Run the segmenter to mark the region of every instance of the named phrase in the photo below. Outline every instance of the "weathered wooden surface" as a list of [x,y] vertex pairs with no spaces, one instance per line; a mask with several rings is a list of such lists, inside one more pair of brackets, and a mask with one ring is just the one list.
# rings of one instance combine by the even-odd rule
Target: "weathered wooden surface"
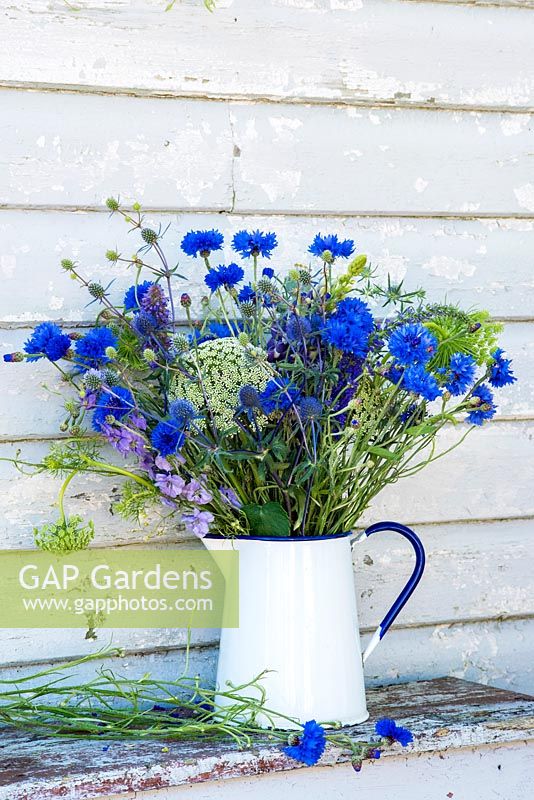
[[[191,100],[174,100],[0,90],[2,155],[0,163],[0,205],[98,206],[113,191],[157,207],[247,211],[376,212],[526,214],[534,212],[534,184],[531,179],[532,116],[491,113],[376,108],[314,107],[286,104],[276,106]],[[39,134],[35,135],[34,119],[40,119]]]
[[420,754],[415,758],[404,753],[366,766],[356,777],[350,765],[340,765],[332,769],[315,768],[293,772],[280,772],[226,781],[198,784],[194,786],[109,796],[105,800],[214,800],[233,800],[237,797],[252,797],[256,800],[268,800],[289,796],[293,800],[323,800],[328,797],[337,800],[375,800],[391,796],[398,800],[435,800],[439,798],[464,798],[470,800],[488,800],[488,786],[493,800],[532,800],[532,773],[534,765],[534,749],[530,743],[514,743],[506,746],[469,747],[431,754]]
[[[179,1],[171,13],[161,13],[166,4],[160,0],[79,0],[75,10],[59,1],[3,0],[4,13],[0,19],[0,37],[5,44],[0,55],[0,76],[4,85],[38,84],[89,88],[100,91],[179,96],[245,97],[352,103],[379,102],[435,106],[496,107],[532,107],[534,20],[521,7],[532,7],[530,0],[489,4],[475,12],[467,5],[441,3],[429,9],[417,3],[363,2],[359,0],[221,0],[214,15],[207,15],[198,0]],[[41,46],[36,46],[30,29],[37,29]]]
[[[209,781],[300,769],[298,764],[281,753],[280,749],[260,741],[252,751],[238,751],[233,744],[181,742],[135,742],[109,742],[104,739],[73,741],[34,738],[22,733],[4,732],[0,741],[0,800],[51,800],[56,797],[79,800],[190,785]],[[369,692],[368,701],[371,721],[348,731],[364,738],[371,734],[375,720],[387,714],[413,730],[415,741],[409,752],[409,757],[445,752],[462,748],[525,742],[534,740],[534,699],[520,694],[493,689],[449,678],[377,689]],[[327,765],[344,762],[347,758],[329,746],[320,764]],[[399,745],[384,749],[383,756],[386,760],[399,754]],[[380,781],[377,765],[373,777]]]

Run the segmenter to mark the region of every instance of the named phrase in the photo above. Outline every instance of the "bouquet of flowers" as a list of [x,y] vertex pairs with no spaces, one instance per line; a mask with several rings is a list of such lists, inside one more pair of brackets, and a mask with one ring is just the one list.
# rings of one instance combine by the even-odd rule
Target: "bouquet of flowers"
[[239,263],[217,264],[224,237],[217,229],[186,233],[180,248],[204,273],[205,295],[194,304],[175,263],[163,250],[164,231],[146,228],[139,205],[126,212],[114,198],[106,204],[140,235],[141,247],[133,258],[108,250],[109,264],[129,263],[134,281],[119,302],[112,301],[112,287],[86,280],[73,260],[63,260],[62,267],[86,289],[99,310],[94,328],[70,332],[50,321],[39,324],[20,352],[3,355],[8,362],[47,360],[61,373],[68,396],[61,430],[66,435],[35,468],[63,476],[58,520],[35,531],[38,546],[60,552],[88,546],[94,526],[64,512],[63,499],[68,482],[81,471],[125,478],[116,510],[128,519],[139,519],[155,510],[164,522],[176,514],[190,533],[202,538],[209,531],[227,536],[299,537],[342,533],[354,528],[366,507],[384,486],[414,473],[443,454],[436,449],[436,436],[444,425],[468,423],[457,441],[495,415],[494,389],[516,381],[497,339],[500,328],[485,311],[464,311],[451,304],[427,304],[422,291],[408,292],[400,285],[380,285],[352,240],[318,234],[310,245],[306,262],[279,273],[270,263],[278,242],[274,233],[238,231],[231,241]]

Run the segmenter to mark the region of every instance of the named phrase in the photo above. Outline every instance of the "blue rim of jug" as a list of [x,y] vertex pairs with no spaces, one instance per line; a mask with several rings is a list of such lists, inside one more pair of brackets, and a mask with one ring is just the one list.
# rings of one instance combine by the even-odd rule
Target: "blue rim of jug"
[[236,541],[254,541],[277,542],[304,542],[321,541],[344,538],[348,536],[353,535],[353,531],[337,534],[314,536],[295,536],[291,537],[263,536],[240,536],[228,537],[221,534],[208,534],[203,538],[208,539]]

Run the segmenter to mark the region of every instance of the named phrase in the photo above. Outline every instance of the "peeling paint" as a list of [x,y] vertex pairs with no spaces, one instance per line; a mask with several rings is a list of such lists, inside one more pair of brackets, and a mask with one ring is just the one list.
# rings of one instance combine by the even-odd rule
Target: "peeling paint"
[[529,211],[534,211],[534,184],[528,183],[515,189],[514,192],[519,206],[528,210]]
[[423,269],[427,270],[431,275],[444,277],[451,281],[460,282],[463,276],[470,277],[475,273],[476,267],[467,261],[455,259],[447,256],[432,256],[428,261],[423,264]]

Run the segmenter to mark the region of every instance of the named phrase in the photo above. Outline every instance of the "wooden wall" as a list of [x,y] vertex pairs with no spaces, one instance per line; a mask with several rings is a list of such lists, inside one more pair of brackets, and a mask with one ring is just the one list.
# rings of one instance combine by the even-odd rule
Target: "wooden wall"
[[[112,272],[103,255],[108,247],[136,249],[120,223],[102,209],[106,196],[119,193],[126,203],[139,199],[153,223],[172,224],[165,241],[177,252],[181,235],[192,227],[219,227],[227,235],[249,225],[277,231],[281,245],[273,262],[280,270],[299,260],[316,231],[349,235],[380,269],[412,287],[424,283],[430,296],[485,307],[505,323],[504,344],[515,361],[519,384],[501,392],[499,415],[455,453],[418,476],[385,490],[364,521],[392,517],[416,526],[428,549],[429,563],[425,581],[367,668],[370,683],[449,674],[526,691],[534,691],[532,540],[534,509],[534,117],[534,3],[529,0],[435,0],[220,0],[218,11],[210,15],[199,0],[185,0],[165,14],[163,0],[79,0],[73,8],[61,0],[0,0],[0,341],[3,351],[18,349],[35,321],[55,318],[86,326],[94,308],[57,265],[62,257],[76,257],[89,275],[104,280]],[[111,641],[126,648],[121,671],[175,673],[184,659],[185,633],[174,631],[102,631],[97,642],[85,641],[83,631],[0,631],[0,661],[7,676],[92,650]],[[42,454],[57,434],[60,408],[48,366],[0,365],[0,454]],[[355,570],[364,632],[376,625],[410,568],[410,554],[392,534],[355,550]],[[0,461],[1,548],[32,547],[32,525],[52,516],[56,487],[48,477],[25,478]],[[96,520],[96,545],[130,547],[146,540],[146,530],[134,530],[108,513],[115,484],[85,479],[71,484],[68,507]],[[196,633],[192,666],[210,679],[216,659],[217,631]],[[181,258],[181,269],[191,276],[193,297],[200,296],[202,279],[198,266]],[[123,269],[113,268],[117,294],[132,281]],[[157,546],[175,543],[178,535],[170,529]],[[457,435],[452,429],[442,436],[445,446]]]

